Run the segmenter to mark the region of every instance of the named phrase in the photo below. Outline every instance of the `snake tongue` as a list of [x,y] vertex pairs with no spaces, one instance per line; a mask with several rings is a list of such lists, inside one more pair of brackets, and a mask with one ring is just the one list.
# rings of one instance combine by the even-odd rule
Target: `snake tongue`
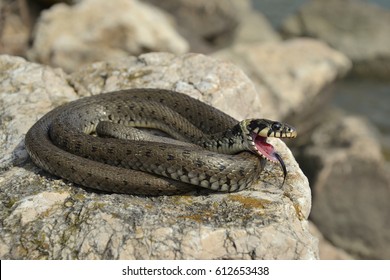
[[257,149],[261,156],[262,156],[271,161],[278,162],[278,158],[275,156],[275,152],[274,147],[270,144],[266,142],[267,137],[261,137],[263,136],[256,135],[254,139],[254,142]]

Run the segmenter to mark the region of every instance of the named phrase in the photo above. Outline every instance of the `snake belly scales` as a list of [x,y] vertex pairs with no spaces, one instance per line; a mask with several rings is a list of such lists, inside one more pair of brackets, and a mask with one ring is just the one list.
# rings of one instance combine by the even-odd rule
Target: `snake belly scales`
[[[267,137],[296,137],[296,130],[289,125],[264,119],[250,119],[239,122],[221,111],[184,94],[168,90],[156,89],[130,89],[82,98],[56,108],[45,115],[33,125],[26,135],[25,141],[27,150],[34,163],[49,173],[86,187],[110,192],[148,195],[171,194],[189,191],[197,186],[218,191],[230,192],[244,189],[259,179],[259,175],[267,161],[281,162],[286,177],[286,169],[281,158],[266,141]],[[101,137],[93,135],[98,125],[106,123],[128,127],[149,128],[160,130],[179,140],[177,142],[144,140]],[[188,145],[181,141],[194,143]]]

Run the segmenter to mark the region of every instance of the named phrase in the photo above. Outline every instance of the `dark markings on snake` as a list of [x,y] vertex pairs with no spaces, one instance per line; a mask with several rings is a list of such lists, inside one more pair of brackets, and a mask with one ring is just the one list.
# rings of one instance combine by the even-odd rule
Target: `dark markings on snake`
[[75,144],[75,148],[76,150],[80,150],[81,148],[81,144],[82,143],[78,142]]
[[197,167],[201,167],[205,165],[205,162],[199,159],[198,158],[195,162],[195,164]]
[[173,160],[176,158],[172,155],[168,154],[167,159],[168,160]]
[[68,142],[65,138],[60,144],[66,147],[68,147]]
[[234,145],[234,140],[230,138],[229,137],[229,141],[228,146],[231,147]]
[[191,171],[185,167],[182,167],[183,173],[187,174]]

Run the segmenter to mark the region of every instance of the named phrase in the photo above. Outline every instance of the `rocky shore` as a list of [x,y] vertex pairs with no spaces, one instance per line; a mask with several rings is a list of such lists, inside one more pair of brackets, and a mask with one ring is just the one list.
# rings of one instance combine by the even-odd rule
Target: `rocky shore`
[[[390,11],[356,1],[311,1],[285,21],[280,32],[275,31],[262,14],[251,7],[250,1],[187,1],[183,0],[153,1],[120,0],[46,1],[15,2],[1,1],[0,64],[0,198],[1,204],[0,259],[320,259],[390,259],[390,231],[388,225],[390,193],[390,168],[382,152],[377,130],[369,121],[360,116],[352,116],[329,106],[333,82],[348,77],[388,79]],[[285,186],[280,188],[282,173],[278,165],[268,164],[259,183],[245,191],[228,194],[201,193],[176,196],[147,197],[102,193],[79,187],[42,171],[31,162],[24,147],[24,136],[31,125],[47,112],[61,104],[86,96],[128,88],[169,88],[185,93],[214,106],[238,119],[252,117],[277,119],[297,126],[299,137],[292,141],[271,140],[285,161],[289,173]],[[365,30],[365,37],[358,31]]]

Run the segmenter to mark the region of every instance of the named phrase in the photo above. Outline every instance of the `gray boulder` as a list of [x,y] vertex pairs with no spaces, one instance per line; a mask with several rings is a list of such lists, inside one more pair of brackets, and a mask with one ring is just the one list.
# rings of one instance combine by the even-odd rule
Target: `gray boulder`
[[0,15],[1,13],[0,22],[0,54],[9,54],[21,56],[25,55],[25,53],[28,47],[28,43],[30,32],[29,28],[30,20],[28,13],[26,13],[26,9],[25,5],[26,3],[14,1],[0,1]]
[[378,138],[378,133],[368,121],[360,117],[352,116],[346,116],[340,113],[331,113],[311,135],[311,141],[303,156],[298,157],[302,167],[312,183],[313,195],[313,206],[311,218],[325,237],[337,246],[352,254],[355,258],[374,259],[390,259],[389,251],[390,245],[390,230],[388,226],[390,207],[390,168],[383,157],[380,142]]
[[[315,100],[322,100],[322,89],[335,80],[345,75],[351,67],[351,63],[347,57],[323,43],[317,40],[309,39],[295,39],[282,42],[252,43],[238,44],[226,49],[214,53],[213,57],[232,62],[240,67],[251,79],[254,83],[263,103],[267,105],[261,112],[262,116],[269,118],[284,119],[292,115],[303,115],[316,109],[314,108]],[[305,118],[301,124],[306,125],[311,121]],[[323,107],[323,101],[318,105]],[[318,110],[314,112],[318,115]]]
[[222,1],[214,0],[199,0],[195,1],[187,0],[167,0],[163,1],[155,0],[145,0],[150,3],[166,11],[174,17],[178,24],[178,31],[184,36],[191,46],[191,51],[198,52],[207,53],[216,48],[220,48],[225,47],[232,42],[236,31],[245,13],[251,9],[249,0],[243,0],[239,1],[229,0]]
[[316,226],[311,222],[310,223],[310,231],[314,236],[318,238],[319,242],[319,258],[322,260],[349,260],[354,259],[354,258],[342,249],[335,246],[330,242],[326,239]]
[[63,68],[66,72],[71,72],[86,64],[97,61],[123,58],[130,54],[137,55],[145,52],[158,51],[166,51],[174,53],[185,53],[188,49],[188,44],[175,30],[173,20],[165,13],[157,8],[139,1],[115,0],[110,1],[98,0],[84,0],[72,6],[64,4],[56,4],[47,10],[43,11],[35,27],[32,47],[28,53],[29,60]]
[[253,43],[266,42],[279,42],[282,40],[280,35],[274,29],[265,16],[259,12],[253,9],[243,11],[240,21],[236,29],[233,40],[232,45],[237,44]]
[[352,74],[356,74],[360,76],[380,78],[388,80],[390,76],[390,11],[370,3],[357,0],[330,0],[326,1],[318,0],[314,0],[305,5],[294,15],[287,19],[282,28],[282,32],[288,36],[305,36],[317,38],[326,42],[331,46],[348,56],[352,60],[354,65]]

